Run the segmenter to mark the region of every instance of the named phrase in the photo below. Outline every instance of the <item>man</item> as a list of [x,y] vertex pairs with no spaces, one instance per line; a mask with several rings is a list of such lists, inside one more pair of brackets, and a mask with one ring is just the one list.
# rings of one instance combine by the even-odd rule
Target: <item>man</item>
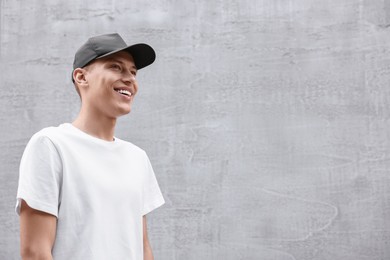
[[147,44],[137,44],[128,46],[118,34],[108,34],[90,38],[75,54],[72,78],[81,100],[81,108],[79,114],[72,124],[66,123],[56,127],[45,128],[34,135],[29,142],[25,150],[21,161],[16,210],[20,217],[21,254],[23,259],[88,260],[112,260],[116,259],[151,260],[153,257],[147,234],[146,214],[162,205],[164,201],[149,160],[145,152],[136,146],[114,136],[117,118],[130,112],[134,97],[138,90],[136,75],[138,70],[153,63],[155,59],[155,51]]

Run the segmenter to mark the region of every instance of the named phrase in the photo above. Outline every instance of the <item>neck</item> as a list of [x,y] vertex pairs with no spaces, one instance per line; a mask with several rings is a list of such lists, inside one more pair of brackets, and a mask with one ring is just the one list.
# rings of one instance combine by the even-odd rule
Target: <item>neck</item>
[[72,123],[73,125],[82,131],[90,135],[106,141],[114,141],[114,135],[116,123],[116,118],[112,118],[96,113],[91,113],[86,110],[82,107],[79,114],[76,119]]

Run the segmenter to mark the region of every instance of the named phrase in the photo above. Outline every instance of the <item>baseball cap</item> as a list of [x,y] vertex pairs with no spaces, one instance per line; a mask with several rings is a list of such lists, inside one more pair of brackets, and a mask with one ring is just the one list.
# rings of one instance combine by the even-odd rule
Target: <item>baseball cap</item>
[[[127,45],[126,43],[118,33],[113,33],[111,34],[106,34],[92,37],[87,40],[77,51],[75,55],[73,65],[73,69],[85,67],[87,65],[92,61],[97,59],[102,58],[121,51],[125,51],[129,52],[132,56],[137,70],[141,69],[153,63],[156,57],[155,52],[152,47],[144,43],[140,43],[132,45]],[[73,74],[72,79],[73,81]]]

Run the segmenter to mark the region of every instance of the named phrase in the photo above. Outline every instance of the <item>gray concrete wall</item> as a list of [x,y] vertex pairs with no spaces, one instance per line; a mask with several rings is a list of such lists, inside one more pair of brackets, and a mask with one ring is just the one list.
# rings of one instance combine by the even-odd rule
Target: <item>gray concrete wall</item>
[[177,1],[167,0],[145,1],[75,1],[39,1],[1,0],[0,13],[0,119],[1,125],[0,146],[0,259],[18,259],[18,219],[13,211],[17,185],[19,161],[24,147],[32,134],[44,127],[71,121],[78,113],[79,101],[70,81],[71,65],[75,51],[89,36],[116,31],[123,35],[129,43],[146,42],[155,47],[158,57],[155,64],[139,73],[140,90],[132,114],[120,120],[116,135],[137,144],[148,152],[167,202],[165,206],[149,215],[151,240],[157,260],[215,260],[259,259],[266,260],[316,259],[321,260],[369,260],[390,259],[390,110],[390,2],[386,0],[275,0]]

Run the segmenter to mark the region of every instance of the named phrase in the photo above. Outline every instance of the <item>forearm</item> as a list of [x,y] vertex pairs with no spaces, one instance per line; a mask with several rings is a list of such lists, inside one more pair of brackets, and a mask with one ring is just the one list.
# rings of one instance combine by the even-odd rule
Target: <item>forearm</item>
[[26,241],[22,240],[21,247],[21,256],[22,260],[53,260],[53,257],[51,251],[51,247],[50,247],[41,241],[40,242],[40,243],[30,241]]
[[147,228],[147,223],[146,216],[147,215],[143,216],[143,246],[144,256],[144,260],[154,260],[154,259],[150,243],[149,242]]
[[20,217],[20,250],[21,256],[23,260],[51,260],[53,259],[51,251],[54,244],[55,237],[56,231],[56,217],[52,215],[42,212],[36,210],[31,208],[23,201],[22,203]]
[[53,258],[51,252],[28,249],[23,249],[21,253],[22,260],[53,260]]
[[144,260],[154,260],[154,259],[151,247],[148,241],[146,242],[144,242]]

